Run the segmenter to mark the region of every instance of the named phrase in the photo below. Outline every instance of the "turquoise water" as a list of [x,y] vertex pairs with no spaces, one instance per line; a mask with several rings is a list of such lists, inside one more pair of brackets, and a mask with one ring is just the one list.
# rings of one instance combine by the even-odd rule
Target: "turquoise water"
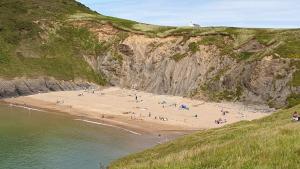
[[106,165],[112,161],[128,154],[139,151],[154,145],[156,141],[152,136],[139,135],[135,135],[119,129],[98,125],[88,123],[80,121],[76,121],[70,116],[51,113],[28,110],[4,105],[0,105],[0,169],[99,169],[99,163]]

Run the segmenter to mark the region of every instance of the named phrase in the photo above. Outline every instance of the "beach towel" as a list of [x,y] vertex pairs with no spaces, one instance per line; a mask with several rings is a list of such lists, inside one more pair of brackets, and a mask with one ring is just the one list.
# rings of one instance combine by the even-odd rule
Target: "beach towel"
[[190,108],[186,105],[183,104],[179,107],[182,109],[190,110],[188,109]]

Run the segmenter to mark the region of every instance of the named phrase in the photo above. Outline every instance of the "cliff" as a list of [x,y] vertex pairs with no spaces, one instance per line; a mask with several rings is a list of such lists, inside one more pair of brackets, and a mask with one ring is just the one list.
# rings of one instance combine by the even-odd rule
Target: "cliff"
[[[289,36],[300,33],[298,30],[283,31],[275,30],[262,30],[268,32],[272,32],[272,37],[265,42],[261,39],[257,35],[260,30],[252,29],[245,30],[236,28],[216,28],[209,32],[200,33],[195,35],[191,34],[178,34],[169,33],[163,37],[124,31],[112,25],[92,22],[86,19],[80,18],[80,20],[71,20],[70,22],[76,26],[86,28],[94,34],[105,48],[98,56],[94,57],[86,55],[85,58],[95,71],[101,72],[106,76],[111,84],[129,88],[133,88],[161,94],[167,94],[214,100],[237,100],[252,103],[268,104],[273,107],[282,107],[290,104],[289,99],[291,96],[299,98],[299,94],[300,90],[297,78],[299,69],[299,59],[288,54],[277,52],[285,42],[280,38],[285,34]],[[235,33],[225,33],[233,30]],[[244,36],[244,31],[249,32]]]
[[160,94],[171,94],[217,101],[222,100],[240,101],[252,103],[268,104],[273,107],[293,106],[300,102],[300,50],[299,45],[300,29],[252,29],[221,27],[206,27],[202,28],[155,26],[101,15],[72,0],[55,0],[37,1],[13,0],[11,1],[0,1],[1,12],[0,17],[0,75],[5,81],[17,78],[36,79],[40,77],[46,77],[53,78],[59,81],[73,81],[80,79],[102,85],[117,85],[122,87],[139,89]]
[[0,98],[14,97],[27,95],[39,93],[43,93],[53,91],[62,91],[81,90],[93,88],[97,86],[94,84],[82,81],[73,82],[71,81],[59,81],[52,78],[39,78],[35,79],[17,78],[18,79],[8,80],[0,79]]

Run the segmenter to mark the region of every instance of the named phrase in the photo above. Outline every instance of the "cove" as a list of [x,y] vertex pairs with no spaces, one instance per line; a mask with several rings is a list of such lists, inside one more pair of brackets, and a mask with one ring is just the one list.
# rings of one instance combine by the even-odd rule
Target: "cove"
[[141,151],[157,144],[157,138],[150,135],[138,135],[121,129],[90,123],[80,120],[76,120],[76,117],[50,112],[31,110],[0,104],[0,168],[7,169],[84,169],[99,169],[99,162],[106,166],[112,161],[129,154]]

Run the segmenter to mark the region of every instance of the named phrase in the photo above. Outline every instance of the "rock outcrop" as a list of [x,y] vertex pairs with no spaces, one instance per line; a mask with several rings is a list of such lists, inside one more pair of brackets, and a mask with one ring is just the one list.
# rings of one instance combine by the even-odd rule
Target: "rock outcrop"
[[34,79],[16,78],[17,79],[11,80],[0,79],[0,98],[23,96],[32,94],[48,92],[53,91],[61,91],[76,90],[80,90],[95,87],[96,85],[82,81],[75,82],[71,81],[59,81],[52,78],[38,78]]
[[49,76],[58,79],[81,79],[103,85],[109,84],[129,88],[133,88],[155,93],[185,96],[203,99],[241,101],[252,103],[268,104],[275,107],[292,106],[300,103],[300,52],[299,48],[300,40],[300,29],[266,29],[223,27],[174,27],[145,24],[97,14],[75,0],[65,1],[59,0],[46,2],[38,0],[23,1],[18,0],[0,4],[0,9],[2,10],[0,30],[0,78],[10,77],[24,77],[24,79],[9,80],[5,79],[0,80],[0,98],[31,94],[41,92],[65,90],[74,90],[86,87],[89,83],[60,81],[49,78],[30,79],[30,77],[45,77]]
[[[291,66],[291,59],[275,58],[271,55],[267,55],[260,59],[237,59],[230,54],[224,54],[215,44],[205,45],[198,43],[203,40],[203,36],[194,37],[174,36],[162,38],[154,38],[141,35],[131,34],[116,45],[111,47],[111,50],[99,56],[95,59],[86,59],[94,69],[105,74],[111,84],[123,87],[136,89],[161,94],[167,94],[194,97],[203,99],[222,100],[226,99],[231,100],[237,100],[252,103],[262,103],[271,105],[277,107],[281,107],[287,104],[287,99],[291,93],[299,92],[299,88],[292,88],[289,84],[293,77],[295,70]],[[267,47],[252,39],[238,48],[235,53],[252,53],[266,50]],[[99,39],[106,37],[103,41],[112,38],[117,34],[104,34],[102,32],[98,34]],[[121,62],[115,59],[115,52],[118,52],[118,57],[122,57]],[[222,37],[227,41],[231,41],[226,37]],[[195,49],[191,48],[191,44],[195,45]]]

